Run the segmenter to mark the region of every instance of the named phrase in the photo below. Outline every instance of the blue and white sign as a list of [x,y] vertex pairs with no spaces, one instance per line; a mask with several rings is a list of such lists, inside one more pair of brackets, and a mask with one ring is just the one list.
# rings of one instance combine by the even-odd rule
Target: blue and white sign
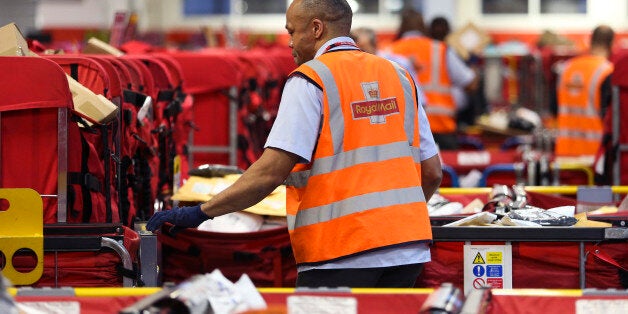
[[484,267],[480,265],[477,265],[473,267],[473,272],[474,276],[479,277],[483,277],[485,272]]
[[501,265],[487,265],[486,268],[486,276],[489,277],[502,277],[503,275],[503,266]]

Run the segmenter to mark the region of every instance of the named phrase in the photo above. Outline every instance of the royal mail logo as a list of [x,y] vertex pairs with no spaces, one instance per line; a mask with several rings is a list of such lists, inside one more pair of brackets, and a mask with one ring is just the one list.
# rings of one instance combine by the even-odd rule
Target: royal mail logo
[[573,74],[573,75],[567,83],[566,86],[570,94],[576,95],[580,93],[581,93],[585,86],[584,85],[584,81],[583,77],[581,73],[578,72]]
[[376,89],[371,89],[369,90],[368,91],[369,99],[375,99],[379,98],[379,91]]
[[399,109],[395,97],[380,99],[380,95],[378,81],[372,82],[362,82],[361,85],[364,96],[367,100],[354,102],[351,104],[352,114],[354,119],[358,119],[369,118],[372,125],[373,124],[381,124],[386,123],[385,117],[389,115],[399,113]]
[[354,119],[358,119],[376,117],[384,117],[393,114],[399,113],[399,108],[396,101],[396,97],[389,98],[373,100],[368,100],[351,103],[352,114]]

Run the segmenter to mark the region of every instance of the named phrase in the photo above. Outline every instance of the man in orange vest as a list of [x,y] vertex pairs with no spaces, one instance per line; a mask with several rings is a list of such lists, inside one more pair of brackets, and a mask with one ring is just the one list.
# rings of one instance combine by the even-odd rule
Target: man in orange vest
[[284,88],[278,114],[261,157],[230,187],[203,204],[155,213],[146,226],[149,231],[157,230],[166,221],[182,227],[195,227],[208,218],[245,209],[259,202],[279,185],[285,183],[287,187],[287,221],[298,272],[297,287],[412,287],[426,262],[430,261],[431,228],[426,204],[439,185],[442,175],[439,158],[429,130],[419,117],[417,91],[410,75],[398,65],[380,57],[360,51],[349,36],[353,13],[346,0],[294,0],[286,12],[286,28],[289,34],[293,57],[299,66],[291,75]]
[[603,124],[602,119],[611,101],[611,89],[610,76],[613,70],[613,65],[608,59],[611,53],[614,33],[610,27],[603,25],[595,28],[592,35],[589,52],[566,61],[559,76],[557,87],[557,103],[558,107],[557,120],[557,131],[555,145],[555,156],[594,156],[598,151],[602,140],[603,130]]
[[471,69],[450,49],[443,43],[428,37],[421,13],[411,9],[404,9],[401,15],[401,22],[397,38],[388,48],[394,53],[403,55],[413,60],[419,81],[427,99],[427,114],[434,137],[440,149],[449,150],[458,148],[457,140],[456,105],[452,92],[452,86],[457,86],[468,91],[474,91],[478,85],[478,80],[475,72]]

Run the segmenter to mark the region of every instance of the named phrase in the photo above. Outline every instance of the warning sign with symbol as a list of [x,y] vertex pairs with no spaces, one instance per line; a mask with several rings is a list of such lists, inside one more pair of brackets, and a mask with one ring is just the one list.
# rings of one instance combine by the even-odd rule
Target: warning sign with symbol
[[486,287],[486,282],[481,278],[475,278],[473,282],[473,288],[475,289],[479,289],[485,287]]
[[464,283],[465,295],[472,289],[478,289],[489,286],[493,288],[502,289],[512,289],[512,252],[511,245],[508,241],[505,245],[473,245],[468,243],[464,245]]
[[480,252],[478,252],[475,257],[473,261],[473,264],[486,264]]

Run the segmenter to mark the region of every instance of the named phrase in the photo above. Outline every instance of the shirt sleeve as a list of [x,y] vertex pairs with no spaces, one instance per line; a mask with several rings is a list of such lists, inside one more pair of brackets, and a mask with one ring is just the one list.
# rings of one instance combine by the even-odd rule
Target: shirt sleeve
[[447,48],[447,53],[446,57],[447,69],[449,76],[453,85],[458,86],[463,88],[467,85],[472,82],[475,77],[475,72],[465,64],[451,48]]
[[426,114],[422,99],[426,98],[425,97],[421,89],[417,87],[417,98],[419,99],[418,110],[418,117],[420,132],[420,160],[423,161],[435,156],[438,152],[428,120]]
[[284,87],[277,115],[267,139],[264,148],[271,147],[280,149],[297,155],[301,158],[300,163],[307,163],[311,161],[312,155],[317,141],[321,120],[322,105],[320,101],[322,98],[322,91],[316,86],[302,77],[296,75],[289,78]]

